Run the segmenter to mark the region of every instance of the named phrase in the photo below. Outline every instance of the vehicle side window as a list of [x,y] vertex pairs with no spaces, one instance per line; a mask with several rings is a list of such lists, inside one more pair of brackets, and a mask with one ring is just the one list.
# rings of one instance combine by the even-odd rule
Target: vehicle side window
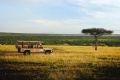
[[40,45],[40,49],[43,49],[42,45]]

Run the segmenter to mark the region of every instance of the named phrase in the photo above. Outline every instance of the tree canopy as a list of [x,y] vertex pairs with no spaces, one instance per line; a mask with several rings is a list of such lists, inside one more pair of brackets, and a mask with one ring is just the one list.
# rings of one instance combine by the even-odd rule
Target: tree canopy
[[82,33],[86,34],[95,35],[99,35],[97,36],[102,35],[106,35],[114,33],[112,32],[114,31],[103,29],[105,28],[92,28],[90,29],[84,29],[83,28]]
[[92,35],[94,35],[95,39],[95,50],[97,50],[98,38],[98,36],[112,34],[113,32],[114,31],[103,29],[105,28],[93,28],[89,29],[84,29],[83,28],[82,33]]

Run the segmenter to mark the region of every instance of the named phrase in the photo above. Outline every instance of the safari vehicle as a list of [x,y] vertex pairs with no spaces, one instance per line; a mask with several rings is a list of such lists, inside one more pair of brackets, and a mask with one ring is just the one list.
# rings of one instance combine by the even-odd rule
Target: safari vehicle
[[44,42],[36,41],[17,41],[15,47],[16,45],[16,47],[18,51],[18,53],[23,53],[25,55],[30,55],[32,53],[42,53],[49,54],[53,52],[53,49],[47,48],[43,48],[42,43]]

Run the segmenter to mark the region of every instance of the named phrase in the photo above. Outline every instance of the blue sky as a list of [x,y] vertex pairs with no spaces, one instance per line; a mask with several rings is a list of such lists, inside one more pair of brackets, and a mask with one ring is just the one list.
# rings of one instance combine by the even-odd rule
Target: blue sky
[[80,34],[80,33],[82,29],[91,28],[103,28],[114,31],[114,34],[120,34],[120,0],[0,0],[0,32],[8,32],[27,33],[50,33],[69,34]]

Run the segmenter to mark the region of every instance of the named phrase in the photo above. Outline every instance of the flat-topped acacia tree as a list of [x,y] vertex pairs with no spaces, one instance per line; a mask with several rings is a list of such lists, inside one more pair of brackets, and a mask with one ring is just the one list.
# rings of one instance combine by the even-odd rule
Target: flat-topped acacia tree
[[84,29],[83,28],[82,33],[92,35],[95,37],[95,50],[97,50],[98,38],[99,36],[112,34],[113,32],[114,31],[103,29],[105,28],[87,28],[89,29]]

